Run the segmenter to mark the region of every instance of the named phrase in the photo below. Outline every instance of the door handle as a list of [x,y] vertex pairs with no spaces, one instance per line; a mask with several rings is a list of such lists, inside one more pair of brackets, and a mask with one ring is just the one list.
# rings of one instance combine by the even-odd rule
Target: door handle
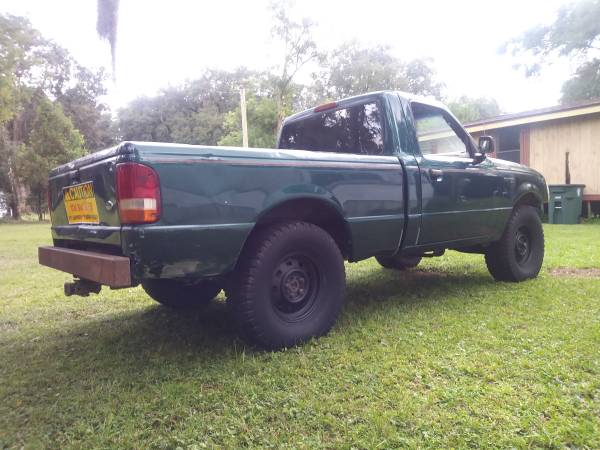
[[438,169],[429,169],[429,172],[430,178],[432,181],[441,182],[443,178],[443,171]]

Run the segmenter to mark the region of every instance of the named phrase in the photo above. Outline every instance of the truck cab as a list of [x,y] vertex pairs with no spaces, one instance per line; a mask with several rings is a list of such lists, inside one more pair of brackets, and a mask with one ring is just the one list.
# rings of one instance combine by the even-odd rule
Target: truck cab
[[298,148],[314,151],[318,149],[335,149],[340,152],[397,157],[405,174],[404,191],[406,219],[406,228],[402,248],[407,253],[440,252],[446,249],[484,250],[481,244],[499,239],[514,205],[520,202],[536,207],[540,212],[548,196],[543,176],[525,166],[489,157],[494,150],[491,138],[483,137],[484,148],[474,141],[450,111],[439,101],[399,92],[376,92],[337,102],[331,102],[289,117],[284,121],[278,144],[280,148]]

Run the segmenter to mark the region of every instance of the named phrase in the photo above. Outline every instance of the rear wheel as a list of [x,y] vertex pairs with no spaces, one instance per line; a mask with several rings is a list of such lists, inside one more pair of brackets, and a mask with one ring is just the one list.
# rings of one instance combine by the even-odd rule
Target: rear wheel
[[208,303],[218,295],[222,287],[213,281],[201,280],[188,281],[171,279],[150,279],[142,282],[142,286],[146,293],[157,302],[174,309],[184,309],[188,308],[199,307]]
[[242,256],[231,286],[232,309],[245,337],[252,342],[264,348],[274,349],[293,346],[310,338],[326,334],[333,325],[340,311],[345,291],[345,272],[343,258],[336,243],[327,232],[315,225],[303,222],[289,222],[270,226],[252,236]]
[[420,262],[422,258],[421,256],[399,256],[377,256],[376,259],[381,266],[385,268],[399,270],[405,270],[416,267]]
[[517,282],[537,277],[542,265],[544,254],[544,238],[542,224],[536,209],[531,206],[522,205],[515,208],[508,222],[501,239],[490,246],[485,255],[486,264],[490,273],[496,280]]

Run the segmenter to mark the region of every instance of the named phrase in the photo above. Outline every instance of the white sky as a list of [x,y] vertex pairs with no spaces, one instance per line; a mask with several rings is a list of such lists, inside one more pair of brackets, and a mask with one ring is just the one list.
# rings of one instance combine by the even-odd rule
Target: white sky
[[[307,16],[317,22],[316,39],[321,49],[332,49],[344,41],[354,39],[367,44],[383,44],[391,46],[393,54],[401,58],[432,57],[439,79],[446,84],[445,94],[450,97],[462,95],[495,97],[506,113],[554,105],[559,101],[561,84],[574,68],[566,61],[545,69],[539,78],[528,78],[511,67],[515,61],[510,57],[496,53],[501,44],[534,25],[551,21],[563,0],[462,0],[444,1],[422,0],[412,1],[394,0],[297,0],[294,13],[299,17]],[[263,69],[276,63],[277,51],[270,41],[269,0],[168,0],[121,0],[118,35],[116,85],[109,81],[110,93],[106,100],[114,110],[140,95],[151,95],[164,86],[195,78],[204,68],[214,67],[229,69],[242,65],[256,69]],[[67,49],[83,64],[93,67],[104,66],[110,68],[110,52],[107,44],[100,41],[95,33],[96,0],[0,0],[0,11],[27,16],[42,33]]]

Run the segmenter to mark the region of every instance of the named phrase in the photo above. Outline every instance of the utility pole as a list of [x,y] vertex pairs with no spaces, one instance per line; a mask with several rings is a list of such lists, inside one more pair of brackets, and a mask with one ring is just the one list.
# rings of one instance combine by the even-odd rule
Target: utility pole
[[247,120],[246,105],[245,90],[243,87],[240,91],[241,102],[240,103],[241,114],[242,122],[242,141],[243,139],[242,147],[248,147],[248,137]]

